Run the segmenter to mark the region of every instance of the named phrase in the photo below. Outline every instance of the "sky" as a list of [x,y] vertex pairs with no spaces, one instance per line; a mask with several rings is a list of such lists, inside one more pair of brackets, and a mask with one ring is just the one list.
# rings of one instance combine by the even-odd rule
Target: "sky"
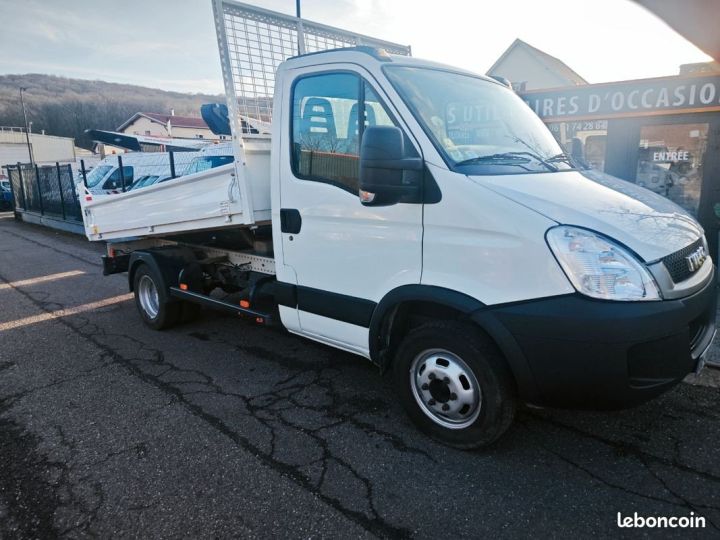
[[[413,55],[484,73],[517,37],[560,59],[591,83],[677,74],[679,64],[707,61],[711,59],[649,12],[628,0],[445,0],[433,3],[427,0],[302,0],[303,18],[412,46]],[[222,82],[210,0],[0,0],[0,74],[39,73],[134,84],[186,92],[222,93]],[[294,15],[295,0],[246,0],[251,4]]]

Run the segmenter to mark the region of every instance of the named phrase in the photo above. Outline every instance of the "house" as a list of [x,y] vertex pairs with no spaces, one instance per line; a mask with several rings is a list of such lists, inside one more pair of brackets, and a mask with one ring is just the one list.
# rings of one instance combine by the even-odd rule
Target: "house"
[[172,110],[170,114],[143,112],[136,113],[119,127],[116,131],[132,135],[194,139],[220,140],[226,137],[213,134],[201,117],[182,116],[176,115]]
[[513,84],[513,88],[520,92],[539,89],[585,85],[587,81],[566,64],[560,60],[538,49],[519,39],[516,39],[489,69],[486,75],[504,77]]

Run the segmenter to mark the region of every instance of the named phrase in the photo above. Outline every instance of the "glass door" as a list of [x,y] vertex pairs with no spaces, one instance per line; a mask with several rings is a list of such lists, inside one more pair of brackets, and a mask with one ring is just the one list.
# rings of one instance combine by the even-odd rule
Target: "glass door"
[[636,177],[636,183],[668,198],[687,210],[693,215],[697,217],[701,193],[703,174],[703,164],[707,143],[709,127],[708,123],[689,123],[685,124],[658,124],[641,126]]

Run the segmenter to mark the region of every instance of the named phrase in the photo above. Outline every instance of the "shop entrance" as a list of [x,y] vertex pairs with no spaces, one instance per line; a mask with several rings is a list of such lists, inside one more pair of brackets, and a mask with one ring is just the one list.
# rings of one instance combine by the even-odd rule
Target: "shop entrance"
[[698,215],[703,179],[703,165],[708,141],[709,123],[661,124],[653,123],[641,126],[635,182],[639,185],[658,193],[672,200],[693,215]]

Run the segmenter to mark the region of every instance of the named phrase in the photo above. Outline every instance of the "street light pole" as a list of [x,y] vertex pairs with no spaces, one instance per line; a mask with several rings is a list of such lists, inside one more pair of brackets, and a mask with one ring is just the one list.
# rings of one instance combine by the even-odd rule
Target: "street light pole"
[[298,20],[297,23],[298,50],[298,54],[301,55],[305,54],[304,31],[303,25],[303,21],[301,17],[301,0],[296,0],[296,16]]
[[29,155],[31,165],[34,163],[34,159],[29,133],[29,128],[26,109],[23,96],[23,92],[28,89],[20,86],[20,97],[23,114],[25,127],[26,139]]

